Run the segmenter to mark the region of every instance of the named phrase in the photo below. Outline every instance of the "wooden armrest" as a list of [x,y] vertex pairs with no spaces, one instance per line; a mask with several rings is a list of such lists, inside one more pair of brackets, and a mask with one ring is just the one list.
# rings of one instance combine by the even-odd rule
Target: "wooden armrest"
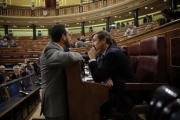
[[154,90],[160,86],[165,85],[167,84],[165,83],[126,83],[124,84],[125,90]]

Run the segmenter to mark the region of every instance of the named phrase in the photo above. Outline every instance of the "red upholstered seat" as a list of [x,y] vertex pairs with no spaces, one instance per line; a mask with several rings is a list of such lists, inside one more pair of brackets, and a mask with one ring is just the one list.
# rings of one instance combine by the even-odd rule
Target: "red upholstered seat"
[[14,54],[13,59],[20,59],[22,57],[19,55],[15,55]]
[[39,58],[39,55],[37,54],[35,55],[30,56],[33,58]]
[[25,50],[19,50],[19,52],[25,52]]
[[33,45],[33,47],[38,47],[38,45]]
[[32,49],[28,49],[28,51],[34,51]]
[[3,53],[10,53],[10,50],[3,50]]
[[23,55],[23,58],[30,58],[30,55]]
[[[166,84],[167,66],[167,60],[165,38],[162,36],[155,36],[140,41],[139,55],[139,60],[137,60],[138,58],[138,56],[133,60],[134,63],[137,62],[137,66],[136,75],[139,81],[139,83],[125,83],[125,90],[141,90],[142,92],[144,101],[146,101],[146,103],[149,103],[152,97],[154,90],[158,87],[162,85]],[[140,114],[144,114],[148,104],[144,104],[140,105],[136,105],[132,108],[128,114],[135,115]],[[138,55],[138,50],[139,43],[132,44],[132,45],[130,49],[130,55]],[[135,51],[132,50],[136,49],[135,50]],[[116,113],[118,113],[117,110]],[[131,60],[132,62],[132,57]]]
[[135,43],[131,45],[130,50],[130,61],[132,65],[135,72],[136,72],[138,64],[139,57],[140,51],[140,43],[138,42],[139,43]]
[[42,51],[39,49],[34,49],[34,51]]
[[128,47],[126,46],[119,46],[119,48],[121,48],[127,51],[128,51]]
[[11,59],[11,56],[2,56],[2,59]]

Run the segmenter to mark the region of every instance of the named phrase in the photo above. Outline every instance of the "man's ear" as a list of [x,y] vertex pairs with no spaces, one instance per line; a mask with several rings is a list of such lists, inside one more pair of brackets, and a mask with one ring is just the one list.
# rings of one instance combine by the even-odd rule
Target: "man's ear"
[[62,35],[62,39],[65,40],[66,37],[63,33]]
[[107,43],[106,42],[106,38],[103,39],[103,44]]

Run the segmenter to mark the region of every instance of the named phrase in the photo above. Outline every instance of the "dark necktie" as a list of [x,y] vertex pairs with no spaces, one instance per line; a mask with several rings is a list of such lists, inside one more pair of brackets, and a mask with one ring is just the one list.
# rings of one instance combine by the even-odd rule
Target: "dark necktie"
[[104,55],[102,54],[98,57],[97,61],[98,63],[98,67],[101,67],[103,64],[104,59]]

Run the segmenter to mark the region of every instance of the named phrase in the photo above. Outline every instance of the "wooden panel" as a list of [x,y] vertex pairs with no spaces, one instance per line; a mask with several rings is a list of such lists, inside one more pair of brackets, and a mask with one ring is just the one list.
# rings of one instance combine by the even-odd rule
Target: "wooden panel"
[[178,38],[172,38],[170,41],[170,57],[171,61],[170,59],[171,63],[171,66],[178,67],[180,67],[180,51],[179,53],[180,47],[180,37],[176,37]]
[[69,104],[70,120],[100,120],[100,106],[104,103],[108,101],[109,97],[109,88],[106,86],[102,84],[89,82],[83,82],[81,76],[80,64],[78,63],[76,63],[76,64],[70,67],[66,68],[67,81],[68,85],[68,94]]
[[2,98],[2,102],[4,102],[8,100],[9,99],[5,90],[5,88],[1,89],[0,90],[0,97]]

